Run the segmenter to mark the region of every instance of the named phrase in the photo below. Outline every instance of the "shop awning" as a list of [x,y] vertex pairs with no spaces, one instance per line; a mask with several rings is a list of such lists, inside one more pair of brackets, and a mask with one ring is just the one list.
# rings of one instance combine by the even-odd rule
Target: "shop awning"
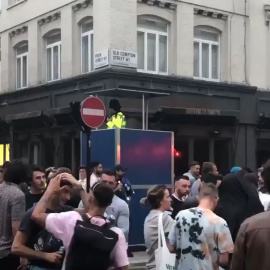
[[208,125],[232,125],[239,119],[240,115],[240,111],[236,110],[221,110],[217,109],[197,108],[170,107],[160,107],[160,110],[154,116],[153,121],[155,122],[172,123],[185,124]]

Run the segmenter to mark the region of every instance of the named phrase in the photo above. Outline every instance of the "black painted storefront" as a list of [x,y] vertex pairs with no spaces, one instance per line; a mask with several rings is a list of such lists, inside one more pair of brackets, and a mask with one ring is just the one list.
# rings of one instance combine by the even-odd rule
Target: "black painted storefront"
[[[23,158],[31,163],[37,161],[44,166],[69,166],[75,171],[79,165],[80,151],[80,138],[79,129],[76,125],[70,111],[69,105],[70,101],[82,101],[89,93],[101,90],[117,88],[168,93],[168,96],[161,96],[149,100],[149,129],[174,131],[175,137],[175,147],[181,151],[182,157],[175,160],[176,174],[186,170],[189,162],[194,159],[200,161],[210,160],[216,162],[223,173],[231,166],[236,165],[255,168],[260,157],[257,142],[263,139],[270,140],[270,127],[269,131],[269,138],[266,131],[259,131],[259,113],[270,113],[270,106],[263,104],[263,110],[259,110],[261,99],[265,102],[270,102],[270,93],[264,92],[261,97],[256,88],[245,85],[209,82],[173,76],[164,76],[139,73],[133,70],[114,68],[108,68],[84,75],[14,92],[7,93],[0,95],[0,143],[10,142],[12,158]],[[141,128],[141,101],[127,95],[119,100],[127,117],[127,127],[132,128]],[[111,97],[99,95],[107,107]]]

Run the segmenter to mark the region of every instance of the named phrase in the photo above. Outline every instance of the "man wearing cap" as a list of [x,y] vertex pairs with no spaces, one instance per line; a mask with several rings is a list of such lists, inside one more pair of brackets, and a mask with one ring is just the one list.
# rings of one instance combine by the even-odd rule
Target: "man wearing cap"
[[236,173],[242,170],[242,168],[237,166],[235,166],[231,168],[230,173]]
[[115,195],[116,195],[120,198],[125,201],[129,204],[131,198],[134,194],[130,181],[125,177],[124,176],[127,169],[124,168],[121,164],[117,164],[115,167],[116,179],[117,180],[119,185],[118,186],[115,191]]
[[126,121],[125,116],[121,110],[121,106],[118,100],[116,99],[112,99],[109,104],[109,108],[113,110],[112,114],[107,119],[107,127],[108,129],[119,128],[125,128],[126,126]]

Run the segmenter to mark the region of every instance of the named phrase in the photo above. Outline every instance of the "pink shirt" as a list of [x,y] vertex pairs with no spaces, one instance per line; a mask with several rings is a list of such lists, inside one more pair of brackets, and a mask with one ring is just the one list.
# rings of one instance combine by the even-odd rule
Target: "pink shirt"
[[[46,221],[46,229],[51,233],[62,241],[66,251],[68,252],[71,240],[73,236],[74,232],[74,228],[78,220],[83,220],[80,214],[74,211],[69,211],[71,212],[53,213],[48,215]],[[127,244],[123,233],[121,229],[114,227],[113,226],[112,230],[117,233],[119,237],[117,242],[111,254],[111,259],[114,263],[113,267],[120,268],[129,265],[127,254]],[[91,222],[96,225],[102,226],[106,222],[102,218],[98,218],[94,217]]]

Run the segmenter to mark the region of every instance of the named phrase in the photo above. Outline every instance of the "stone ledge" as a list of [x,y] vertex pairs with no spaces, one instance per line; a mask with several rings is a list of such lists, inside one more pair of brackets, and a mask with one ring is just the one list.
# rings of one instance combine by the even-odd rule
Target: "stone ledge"
[[173,3],[165,1],[159,0],[137,0],[138,3],[146,4],[149,5],[172,10],[176,10],[177,5]]

